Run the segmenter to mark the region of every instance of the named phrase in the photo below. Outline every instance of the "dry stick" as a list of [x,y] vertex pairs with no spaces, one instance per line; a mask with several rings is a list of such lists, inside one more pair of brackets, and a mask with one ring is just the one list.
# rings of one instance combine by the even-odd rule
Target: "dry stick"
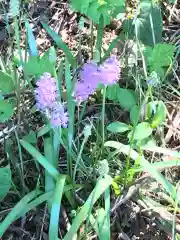
[[41,240],[43,235],[43,231],[44,225],[45,220],[47,211],[47,204],[46,204],[44,212],[44,214],[42,222],[41,230],[39,240]]

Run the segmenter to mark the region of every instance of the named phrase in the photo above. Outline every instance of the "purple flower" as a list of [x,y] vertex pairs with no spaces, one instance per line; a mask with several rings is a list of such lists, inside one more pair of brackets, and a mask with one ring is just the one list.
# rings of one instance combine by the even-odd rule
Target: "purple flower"
[[51,123],[54,127],[58,127],[61,126],[65,128],[67,127],[68,121],[68,114],[65,110],[63,105],[59,103],[55,103],[52,109],[51,110]]
[[107,86],[107,85],[111,85],[116,83],[118,79],[120,72],[120,68],[118,64],[117,60],[115,56],[111,56],[110,58],[106,60],[103,64],[98,66],[95,62],[91,61],[85,64],[84,65],[80,73],[80,80],[76,83],[75,88],[75,97],[78,102],[81,102],[87,99],[88,99],[89,95],[93,94],[98,86],[99,82],[100,83]]
[[36,97],[35,95],[37,109],[46,115],[51,122],[51,123],[53,127],[57,127],[61,126],[63,127],[67,127],[68,119],[68,115],[66,111],[65,113],[64,106],[64,105],[59,102],[58,101],[58,92],[56,84],[56,80],[48,73],[44,73],[37,82],[37,87],[35,91]]
[[115,84],[118,80],[120,72],[120,68],[116,58],[114,55],[112,56],[106,60],[103,64],[98,67],[98,74],[100,81],[103,85],[110,85]]
[[40,77],[36,84],[37,86],[36,91],[35,89],[36,97],[35,95],[36,101],[36,105],[38,109],[38,110],[42,111],[46,110],[47,107],[51,107],[54,102],[56,101],[57,97],[57,92],[56,81],[54,78],[53,79],[49,73],[44,73],[44,75]]
[[75,89],[75,96],[77,101],[80,102],[84,101],[88,99],[89,95],[93,94],[95,91],[97,86],[93,84],[85,82],[77,82]]

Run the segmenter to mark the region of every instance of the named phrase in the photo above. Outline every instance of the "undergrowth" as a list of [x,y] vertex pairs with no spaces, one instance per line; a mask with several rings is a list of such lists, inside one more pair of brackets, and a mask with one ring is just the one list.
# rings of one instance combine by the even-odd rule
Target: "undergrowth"
[[[48,225],[48,239],[53,240],[61,239],[65,240],[78,239],[122,239],[124,219],[118,220],[118,210],[127,207],[129,203],[139,205],[139,211],[156,224],[158,230],[162,230],[172,239],[179,239],[180,227],[178,215],[180,211],[180,197],[178,169],[180,165],[180,152],[171,149],[166,142],[165,137],[167,130],[169,112],[164,92],[167,87],[170,95],[173,90],[172,101],[179,100],[179,91],[171,82],[179,53],[180,46],[163,40],[163,22],[161,8],[161,2],[141,1],[129,12],[129,4],[124,1],[108,0],[71,0],[69,7],[80,15],[79,26],[79,37],[77,41],[77,52],[73,52],[57,33],[45,22],[41,20],[41,25],[53,44],[44,52],[39,52],[35,34],[32,29],[25,7],[16,0],[11,0],[7,14],[7,29],[8,25],[8,18],[11,18],[14,30],[13,38],[9,34],[11,52],[11,56],[1,55],[0,62],[0,121],[2,125],[2,154],[0,173],[0,189],[1,211],[0,235],[2,239],[8,239],[8,231],[14,223],[22,228],[30,213],[37,210],[42,203],[46,205],[45,211],[49,214]],[[78,57],[81,52],[82,29],[86,28],[87,17],[89,22],[89,62],[79,61]],[[112,21],[121,22],[121,32],[105,47],[103,41],[108,27]],[[43,223],[40,234],[31,234],[31,239],[42,239]],[[26,31],[24,48],[21,44],[22,27]],[[171,174],[173,169],[178,170],[174,178]],[[121,44],[122,51],[118,52],[117,44]],[[12,128],[6,136],[6,126]],[[58,49],[62,50],[63,54],[58,55]],[[158,240],[159,235],[155,235]]]

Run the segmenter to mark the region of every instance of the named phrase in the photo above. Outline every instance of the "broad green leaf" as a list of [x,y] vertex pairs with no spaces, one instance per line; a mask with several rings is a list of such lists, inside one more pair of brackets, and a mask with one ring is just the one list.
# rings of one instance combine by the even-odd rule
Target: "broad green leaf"
[[175,47],[174,45],[163,43],[164,44],[158,43],[160,44],[156,44],[154,48],[153,47],[152,58],[151,60],[153,65],[156,66],[156,65],[162,67],[169,66],[171,64],[174,53]]
[[31,57],[30,57],[27,63],[24,64],[24,70],[28,76],[29,75],[39,77],[45,73],[43,72],[47,72],[53,75],[54,71],[54,67],[53,65],[48,58],[42,57],[41,59],[38,57],[33,57],[35,56]]
[[120,88],[118,84],[114,84],[109,86],[108,86],[106,90],[106,98],[110,100],[115,101],[116,101],[117,103],[118,99]]
[[87,16],[91,19],[96,23],[99,23],[100,16],[103,15],[104,21],[104,25],[106,25],[110,23],[110,15],[108,13],[108,9],[107,5],[105,5],[99,6],[98,2],[96,1],[92,1],[89,6],[87,14]]
[[43,27],[55,42],[59,48],[61,48],[64,52],[64,53],[66,56],[69,62],[72,66],[76,66],[76,61],[73,55],[68,46],[68,45],[65,44],[59,35],[55,32],[46,24],[42,22]]
[[132,124],[135,125],[138,123],[140,115],[140,107],[136,105],[135,105],[131,108],[130,115],[130,119]]
[[165,122],[166,118],[167,110],[165,104],[161,101],[160,100],[157,104],[156,109],[156,111],[151,124],[152,128],[156,128],[156,127],[164,122]]
[[110,23],[111,18],[115,17],[118,13],[126,11],[125,10],[125,1],[123,0],[118,0],[120,1],[115,0],[111,1],[107,0],[71,0],[71,5],[74,11],[81,12],[79,13],[84,14],[94,22],[98,24],[100,19],[100,16],[103,15],[104,21],[104,25],[106,25]]
[[126,131],[130,130],[130,127],[126,124],[122,122],[114,122],[112,123],[107,126],[107,130],[114,133],[122,133]]
[[77,11],[82,13],[83,14],[87,15],[87,13],[89,6],[90,2],[93,2],[90,0],[71,0],[71,6],[74,11]]
[[140,123],[136,126],[134,134],[134,140],[139,140],[149,137],[152,133],[152,129],[149,123],[145,122],[141,122],[143,123]]
[[9,166],[1,168],[0,169],[0,201],[2,201],[5,196],[6,196],[10,189],[11,185],[11,171]]
[[135,91],[134,91],[130,89],[126,89],[120,88],[120,90],[118,92],[118,99],[121,107],[126,109],[129,110],[135,105],[137,104],[137,97]]
[[136,18],[135,20],[127,19],[124,23],[123,28],[126,33],[128,33],[129,38],[134,38],[136,35],[140,41],[147,45],[152,46],[157,43],[161,42],[162,40],[162,26],[163,26],[162,22],[161,11],[158,5],[147,0],[145,0],[141,2],[140,7],[140,12]]
[[12,104],[6,101],[2,100],[0,100],[0,122],[4,122],[7,121],[11,116],[12,118],[13,113],[13,109]]
[[37,141],[36,132],[32,130],[30,130],[30,132],[22,138],[24,139],[24,140],[30,143],[35,144],[36,144]]
[[1,71],[0,72],[0,92],[8,93],[12,91],[14,87],[13,82],[11,77],[5,73]]

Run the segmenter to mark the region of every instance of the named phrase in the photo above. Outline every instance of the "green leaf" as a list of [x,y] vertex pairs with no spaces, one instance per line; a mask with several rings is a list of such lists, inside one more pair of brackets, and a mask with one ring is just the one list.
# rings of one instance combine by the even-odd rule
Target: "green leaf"
[[13,82],[11,77],[5,73],[1,71],[0,72],[0,91],[5,92],[3,93],[8,93],[12,91],[14,87]]
[[36,144],[37,141],[36,132],[32,130],[30,130],[30,131],[27,135],[23,137],[24,140],[30,143],[35,144]]
[[97,35],[96,50],[99,52],[100,56],[100,61],[101,59],[101,53],[102,47],[102,43],[104,28],[104,22],[103,15],[100,16],[100,20],[99,22]]
[[107,126],[107,130],[114,133],[122,133],[126,131],[130,130],[129,126],[126,124],[122,122],[114,122],[112,123]]
[[71,0],[71,6],[74,11],[81,12],[83,14],[87,15],[87,10],[88,12],[89,5],[91,1],[92,0]]
[[[152,2],[146,0],[141,2],[140,8],[140,12],[137,17],[136,19],[132,20],[133,19],[128,19],[124,22],[123,27],[124,31],[128,34],[129,38],[134,38],[137,34],[138,39],[142,41],[145,45],[154,46],[154,40],[156,44],[162,41],[162,27],[163,25],[162,20],[161,11],[157,4],[151,3]],[[153,40],[153,36],[154,34],[154,38]]]
[[105,143],[106,148],[107,147],[111,147],[116,149],[120,152],[125,153],[123,154],[129,155],[129,152],[131,158],[136,161],[136,159],[140,157],[140,162],[141,166],[145,169],[143,170],[146,171],[159,183],[160,183],[169,194],[172,198],[175,198],[175,189],[173,185],[152,165],[154,164],[148,163],[150,162],[146,160],[142,154],[142,156],[133,149],[132,150],[131,146],[122,144],[116,141],[109,141]]
[[64,191],[64,188],[66,177],[65,175],[61,175],[60,174],[59,179],[56,183],[56,185],[53,196],[52,197],[52,202],[51,215],[50,219],[49,234],[49,239],[54,239],[54,240],[58,238],[59,222],[59,218],[60,210],[62,195]]
[[64,52],[69,62],[72,66],[76,66],[76,61],[72,53],[69,48],[63,41],[59,35],[50,28],[49,27],[48,25],[42,22],[43,27],[55,42],[59,48],[61,48]]
[[160,125],[164,122],[165,122],[166,118],[167,110],[165,104],[161,101],[160,100],[157,104],[156,111],[151,124],[152,128],[155,128]]
[[42,58],[44,58],[44,57],[49,59],[50,62],[55,65],[56,63],[56,59],[57,55],[56,57],[56,51],[54,47],[55,46],[53,46],[49,48],[45,53]]
[[12,118],[13,113],[13,109],[12,104],[6,101],[2,100],[0,100],[0,122],[4,122],[7,121],[11,116]]
[[151,63],[152,64],[155,66],[158,65],[156,66],[164,67],[168,66],[172,63],[172,59],[174,54],[175,46],[170,44],[164,44],[166,43],[161,44],[159,43],[158,45],[157,43],[153,49]]
[[138,123],[139,119],[140,111],[140,107],[136,105],[135,105],[131,108],[130,115],[130,119],[132,124],[135,125]]
[[121,107],[126,109],[129,110],[135,105],[137,104],[137,97],[135,91],[134,91],[130,89],[126,89],[120,88],[119,92],[118,93],[118,99]]
[[11,185],[11,171],[9,166],[1,168],[0,169],[0,201],[2,201],[5,196],[6,196],[10,189]]
[[29,143],[24,140],[21,139],[20,142],[23,147],[40,163],[45,169],[49,174],[53,176],[55,180],[58,180],[59,178],[59,173],[57,169],[51,164],[48,161],[36,148]]
[[118,99],[120,88],[118,84],[114,84],[109,86],[108,86],[106,90],[106,98],[110,100],[115,101],[116,101],[117,103]]
[[110,186],[112,182],[112,178],[110,176],[106,175],[105,174],[104,178],[98,180],[96,186],[90,195],[85,203],[81,208],[81,209],[75,218],[69,230],[65,236],[63,240],[68,240],[73,239],[74,236],[81,225],[88,217],[89,215],[90,217],[91,210],[96,201],[100,198],[101,194]]
[[4,220],[2,222],[1,220],[0,229],[0,237],[2,237],[4,233],[10,225],[11,224],[15,221],[17,215],[24,210],[29,202],[35,198],[36,198],[36,196],[40,194],[40,191],[37,189],[30,192],[21,199],[12,209],[8,214]]
[[139,123],[135,129],[134,136],[134,140],[139,140],[149,137],[152,133],[152,129],[149,123],[145,122],[141,122],[143,123]]
[[54,71],[54,67],[53,65],[48,58],[49,57],[45,57],[39,58],[34,56],[29,58],[28,63],[27,61],[24,65],[24,70],[28,76],[29,75],[39,77],[45,73],[43,72],[49,72],[52,76]]
[[97,217],[96,219],[99,230],[99,239],[108,240],[110,240],[110,236],[109,238],[110,233],[109,230],[110,232],[110,227],[108,226],[107,217],[104,209],[103,208],[99,208],[101,209],[98,209],[97,213]]
[[25,25],[27,33],[28,45],[29,45],[30,53],[31,56],[38,56],[38,53],[36,41],[32,30],[30,25],[28,21],[26,19],[25,24]]

